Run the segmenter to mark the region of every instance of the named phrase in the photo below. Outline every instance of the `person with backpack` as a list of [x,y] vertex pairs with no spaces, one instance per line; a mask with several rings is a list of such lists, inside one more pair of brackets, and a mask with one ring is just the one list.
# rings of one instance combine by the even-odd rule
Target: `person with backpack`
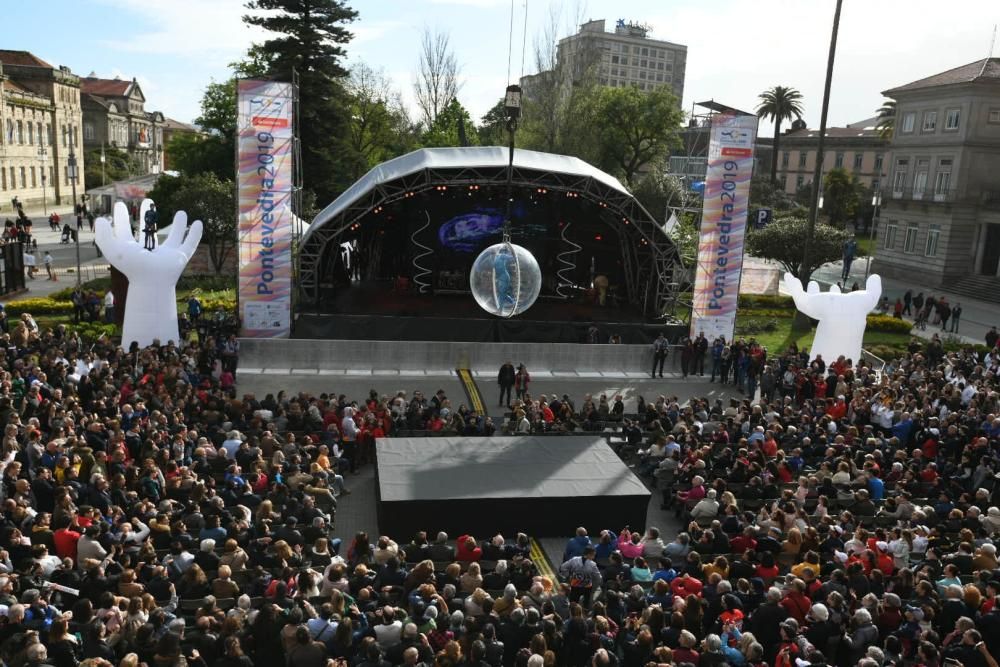
[[584,548],[582,555],[571,558],[563,563],[559,569],[560,576],[567,580],[570,587],[569,602],[578,602],[583,606],[589,608],[594,588],[599,588],[602,582],[602,576],[595,561],[596,549],[590,544]]

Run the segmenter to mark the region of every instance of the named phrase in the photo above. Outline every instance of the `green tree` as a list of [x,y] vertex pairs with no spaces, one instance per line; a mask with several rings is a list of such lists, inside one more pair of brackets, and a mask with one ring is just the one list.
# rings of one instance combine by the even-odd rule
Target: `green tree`
[[235,183],[231,180],[221,180],[214,173],[206,172],[190,176],[162,176],[148,196],[157,203],[161,227],[171,223],[176,211],[185,211],[190,222],[201,220],[203,224],[202,244],[206,245],[216,275],[220,274],[227,259],[236,247],[237,225],[237,208]]
[[391,82],[382,70],[377,70],[364,63],[360,63],[352,69],[348,84],[350,115],[350,129],[347,141],[351,163],[351,179],[355,180],[377,164],[411,150],[416,146],[416,133],[407,113],[399,92],[393,89]]
[[827,215],[831,224],[835,226],[842,226],[846,223],[854,221],[858,212],[860,201],[861,187],[856,177],[854,177],[843,168],[834,168],[825,175],[824,182],[824,211]]
[[468,112],[456,98],[451,101],[438,115],[436,119],[427,132],[421,137],[421,143],[426,147],[448,147],[472,145],[478,145],[478,134]]
[[746,240],[746,251],[753,256],[775,261],[805,284],[814,271],[825,264],[839,260],[842,256],[843,245],[852,235],[841,229],[823,224],[817,224],[814,231],[813,242],[809,255],[809,266],[803,266],[803,256],[802,247],[807,234],[808,222],[805,218],[798,216],[788,216],[779,218],[763,229],[749,231]]
[[272,77],[291,82],[296,74],[299,82],[298,126],[300,130],[302,169],[305,188],[313,190],[320,201],[330,201],[350,183],[352,169],[344,162],[343,147],[347,140],[350,120],[348,96],[343,83],[348,73],[341,63],[345,55],[343,47],[354,36],[343,26],[356,19],[357,13],[343,0],[250,0],[245,6],[265,13],[244,16],[245,23],[263,28],[277,35],[260,44],[253,53],[262,56]]
[[671,148],[680,145],[678,131],[683,119],[679,104],[671,88],[663,86],[645,93],[635,86],[621,88],[603,87],[596,90],[595,124],[590,130],[597,135],[600,164],[604,169],[621,175],[630,187],[635,184],[639,173],[647,166],[666,158]]
[[793,211],[800,208],[793,195],[786,193],[783,188],[764,176],[755,174],[751,180],[750,203],[750,208],[770,208],[777,212],[784,212]]
[[757,108],[757,112],[760,117],[774,120],[774,132],[773,149],[770,173],[770,178],[772,182],[776,180],[777,163],[779,158],[781,127],[782,123],[793,118],[801,118],[803,112],[801,92],[793,88],[781,86],[775,86],[758,95],[760,102]]
[[234,171],[234,149],[232,138],[214,134],[202,135],[191,133],[176,133],[165,148],[173,169],[183,174],[192,175],[203,173],[212,173],[221,178],[232,178]]
[[116,181],[128,179],[134,173],[139,173],[138,166],[133,159],[123,150],[112,148],[107,148],[103,150],[105,161],[102,169],[101,159],[102,149],[94,149],[87,152],[84,159],[85,165],[84,181],[86,190],[97,187]]
[[694,198],[684,186],[683,182],[674,174],[668,172],[662,161],[657,161],[638,178],[635,185],[631,189],[633,195],[653,217],[663,223],[669,218],[671,212],[676,209],[681,209],[694,202]]
[[894,132],[896,112],[896,101],[886,99],[877,111],[877,119],[876,128],[879,132],[880,139],[891,140]]
[[479,144],[485,146],[506,146],[509,142],[509,137],[506,124],[506,114],[504,104],[504,100],[500,99],[481,119],[480,124],[477,129]]

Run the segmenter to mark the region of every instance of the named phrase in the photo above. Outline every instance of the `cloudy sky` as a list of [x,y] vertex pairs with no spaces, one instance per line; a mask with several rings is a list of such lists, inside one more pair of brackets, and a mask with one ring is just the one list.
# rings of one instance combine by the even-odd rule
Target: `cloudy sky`
[[[514,78],[521,72],[522,35],[527,14],[526,73],[532,73],[532,48],[551,16],[557,16],[565,35],[577,18],[606,18],[609,30],[618,17],[646,23],[654,29],[650,36],[688,45],[688,63],[683,105],[687,112],[695,101],[714,99],[742,109],[753,109],[759,91],[776,84],[796,87],[804,94],[806,118],[811,127],[818,125],[834,0],[513,0],[515,31],[512,57]],[[137,77],[147,95],[147,109],[158,109],[179,120],[193,121],[204,85],[227,76],[227,63],[239,58],[249,44],[263,35],[241,23],[243,1],[237,0],[50,0],[43,3],[2,0],[7,27],[2,48],[27,49],[54,64],[66,65],[82,75]],[[995,23],[1000,23],[1000,3],[995,0],[844,0],[830,114],[830,124],[843,124],[872,116],[881,101],[881,90],[983,58],[988,54]],[[448,33],[462,70],[461,100],[477,119],[497,101],[506,85],[511,0],[350,0],[360,19],[350,27],[356,36],[348,47],[350,62],[364,61],[387,72],[411,104],[421,32],[425,26]]]

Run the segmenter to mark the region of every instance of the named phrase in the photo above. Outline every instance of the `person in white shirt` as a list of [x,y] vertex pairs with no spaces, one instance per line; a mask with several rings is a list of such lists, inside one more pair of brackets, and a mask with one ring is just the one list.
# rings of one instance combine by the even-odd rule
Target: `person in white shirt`
[[350,406],[346,406],[343,412],[343,418],[341,422],[341,437],[344,444],[345,456],[350,461],[350,469],[351,473],[356,473],[358,460],[357,437],[358,431],[357,424],[354,419],[354,408]]
[[395,617],[395,609],[387,605],[380,610],[375,612],[378,617],[379,615],[382,622],[374,627],[374,631],[377,643],[384,651],[401,644],[403,623]]
[[109,289],[106,293],[104,298],[105,318],[105,323],[113,323],[115,319],[115,301],[113,292]]
[[222,447],[225,451],[225,457],[228,459],[233,459],[240,448],[243,442],[241,433],[236,430],[230,430],[227,435],[227,439],[222,443]]

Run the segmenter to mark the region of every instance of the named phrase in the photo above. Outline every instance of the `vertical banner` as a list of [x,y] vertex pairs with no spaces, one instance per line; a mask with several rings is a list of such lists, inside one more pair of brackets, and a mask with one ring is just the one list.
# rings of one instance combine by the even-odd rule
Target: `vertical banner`
[[290,334],[292,254],[293,88],[288,82],[242,80],[238,82],[238,200],[239,302],[243,336],[267,338],[286,337]]
[[722,114],[713,117],[708,156],[708,165],[704,191],[704,206],[699,238],[699,246],[693,298],[693,307],[690,332],[692,337],[702,332],[710,340],[723,335],[728,342],[733,338],[742,265],[751,176],[753,168],[754,143],[758,120],[757,116],[741,116]]

